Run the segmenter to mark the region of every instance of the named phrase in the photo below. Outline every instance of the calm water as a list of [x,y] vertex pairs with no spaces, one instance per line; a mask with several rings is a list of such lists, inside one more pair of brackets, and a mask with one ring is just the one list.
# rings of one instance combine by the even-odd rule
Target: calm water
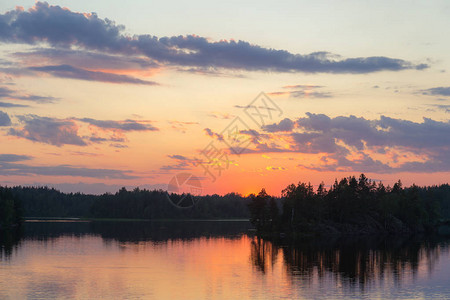
[[100,299],[263,299],[320,298],[324,297],[336,299],[360,298],[375,299],[398,298],[404,299],[421,298],[450,299],[450,262],[449,241],[440,239],[363,239],[315,240],[294,245],[281,242],[274,243],[257,239],[248,232],[250,225],[246,222],[196,222],[34,222],[26,223],[21,233],[0,235],[0,299]]

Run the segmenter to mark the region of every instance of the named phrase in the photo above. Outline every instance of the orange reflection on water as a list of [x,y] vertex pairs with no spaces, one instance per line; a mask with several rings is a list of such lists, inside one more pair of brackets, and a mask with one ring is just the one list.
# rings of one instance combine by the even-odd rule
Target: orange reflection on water
[[[447,243],[411,241],[398,239],[392,241],[383,239],[315,240],[293,244],[272,242],[243,234],[206,236],[211,233],[215,222],[190,224],[179,222],[166,231],[167,235],[161,234],[169,224],[151,224],[143,222],[138,224],[118,223],[116,228],[111,224],[103,224],[89,227],[80,223],[70,231],[52,237],[48,230],[64,225],[59,223],[49,223],[44,235],[32,235],[14,246],[7,256],[0,256],[0,299],[50,298],[101,299],[235,299],[311,298],[324,297],[339,299],[367,297],[373,299],[383,299],[395,293],[402,298],[450,295],[450,289],[444,283],[449,277],[450,256]],[[142,226],[153,230],[133,235]],[[27,223],[28,228],[39,228],[39,223]],[[191,233],[196,233],[195,237],[186,237],[185,227]],[[89,228],[91,233],[81,233],[83,228]],[[119,229],[126,229],[123,234],[119,234]]]

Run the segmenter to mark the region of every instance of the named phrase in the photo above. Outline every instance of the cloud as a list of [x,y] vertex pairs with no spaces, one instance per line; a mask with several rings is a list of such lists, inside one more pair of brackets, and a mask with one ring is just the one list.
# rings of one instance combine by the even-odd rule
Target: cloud
[[422,90],[422,93],[425,95],[433,95],[450,97],[450,87],[434,87],[436,88],[425,89],[427,90]]
[[0,154],[0,164],[5,163],[17,162],[20,161],[30,160],[33,158],[30,156],[25,155],[9,154]]
[[79,121],[104,129],[118,130],[123,131],[158,131],[159,129],[150,124],[138,122],[134,120],[128,119],[123,121],[103,120],[98,120],[90,118],[80,118]]
[[108,146],[120,149],[128,148],[128,146],[123,144],[117,143],[112,143]]
[[275,96],[283,96],[285,95],[294,98],[331,98],[332,94],[328,92],[324,92],[309,90],[297,90],[293,91],[284,91],[272,92],[268,93],[268,95]]
[[11,120],[8,115],[7,113],[0,111],[0,126],[10,126],[11,124]]
[[[354,116],[338,116],[333,118],[323,114],[306,113],[306,117],[301,117],[296,120],[286,119],[278,123],[271,124],[265,127],[267,133],[263,136],[259,136],[258,141],[253,141],[253,146],[245,153],[289,152],[310,154],[322,157],[319,163],[312,163],[302,166],[306,168],[322,171],[350,171],[388,173],[397,172],[450,172],[450,121],[436,121],[425,117],[422,122],[416,122],[382,116],[378,119],[372,120]],[[284,131],[278,130],[283,121],[289,124],[295,123],[295,126],[281,126]]]
[[[124,133],[134,131],[158,131],[159,129],[148,123],[150,121],[139,121],[127,119],[122,121],[104,120],[98,120],[90,118],[68,118],[64,119],[44,117],[33,115],[23,115],[17,117],[19,121],[23,126],[16,128],[12,128],[8,131],[10,135],[27,139],[35,142],[39,142],[57,146],[70,145],[85,146],[92,143],[97,143],[112,142],[111,147],[122,148],[127,146],[119,146],[118,143],[125,143],[127,140]],[[87,124],[88,128],[89,136],[83,136],[79,134],[80,128],[83,124]]]
[[304,131],[296,135],[300,146],[306,142],[316,145],[323,152],[334,152],[335,148],[329,145],[337,145],[336,140],[342,141],[347,145],[360,150],[366,147],[378,146],[399,147],[406,147],[414,149],[428,149],[436,147],[450,146],[450,121],[444,122],[440,122],[425,118],[422,124],[410,121],[381,116],[379,120],[370,120],[360,117],[351,116],[347,117],[343,116],[332,118],[322,114],[315,114],[307,113],[307,117],[299,118],[296,122],[299,129]]
[[285,118],[277,124],[277,123],[266,125],[262,127],[263,130],[269,132],[289,131],[292,131],[294,127],[294,122],[288,118]]
[[139,177],[128,175],[131,171],[124,170],[104,169],[99,169],[79,167],[68,165],[44,166],[36,166],[20,163],[17,162],[33,159],[30,156],[10,154],[0,154],[0,176],[25,176],[29,175],[52,176],[88,177],[90,178],[109,179],[134,179]]
[[78,125],[73,120],[67,119],[59,119],[44,117],[34,115],[18,116],[20,122],[24,123],[24,127],[19,129],[11,128],[9,132],[10,135],[21,137],[32,141],[45,143],[57,146],[68,145],[74,145],[83,146],[88,145],[78,133]]
[[234,117],[235,116],[227,113],[217,112],[212,112],[208,114],[208,116],[218,119],[230,119]]
[[183,161],[189,160],[187,157],[180,155],[168,155],[168,157],[173,159],[180,160],[185,160]]
[[194,125],[198,125],[200,123],[196,122],[189,122],[181,121],[169,120],[171,121],[167,121],[171,126],[171,128],[177,131],[184,133],[188,130],[188,126]]
[[[2,99],[15,100],[20,100],[31,101],[39,103],[51,103],[55,102],[60,99],[54,97],[48,96],[42,96],[30,94],[28,94],[15,90],[5,87],[1,87],[0,85],[0,98]],[[10,104],[17,107],[21,105],[14,104]]]
[[213,138],[215,138],[220,141],[223,141],[223,135],[212,131],[210,128],[205,128],[204,130],[206,134],[207,135]]
[[328,92],[317,90],[322,88],[325,86],[313,85],[306,85],[301,84],[297,85],[287,85],[282,87],[285,90],[267,93],[270,95],[275,96],[288,96],[294,98],[328,98],[332,97],[332,94]]
[[34,7],[26,11],[22,8],[17,8],[0,16],[0,40],[5,43],[23,43],[33,45],[46,44],[56,48],[69,49],[73,48],[126,56],[144,56],[156,63],[171,66],[191,67],[204,69],[213,68],[236,69],[254,71],[297,72],[314,73],[366,73],[382,71],[397,71],[409,69],[423,69],[429,66],[425,64],[416,65],[405,60],[380,56],[370,57],[343,58],[327,52],[317,52],[304,55],[291,53],[287,51],[261,47],[245,41],[223,40],[215,42],[196,35],[164,37],[158,37],[150,35],[138,35],[130,36],[124,34],[124,26],[115,24],[112,20],[99,18],[95,13],[86,14],[73,12],[59,6],[52,6],[44,2],[37,2]]
[[[106,138],[104,137],[92,136],[88,138],[89,141],[95,143],[110,142],[123,143],[126,141],[125,138],[121,137],[114,137],[114,136]],[[116,148],[118,148],[117,146]]]
[[441,105],[435,104],[437,105],[431,105],[433,106],[440,110],[442,110],[446,112],[446,113],[450,113],[450,105]]
[[127,83],[132,84],[153,85],[157,85],[157,83],[152,81],[147,81],[136,78],[126,75],[109,73],[105,72],[97,71],[91,71],[71,66],[72,65],[53,65],[49,66],[28,67],[29,70],[47,73],[55,77],[77,79],[81,80],[96,81],[114,83]]
[[24,105],[11,103],[4,102],[0,102],[0,107],[8,108],[17,107],[29,107],[28,105]]
[[171,165],[165,165],[160,168],[160,170],[164,171],[181,170],[187,170],[192,169],[196,164],[197,166],[198,160],[196,159],[192,159],[182,155],[168,155],[168,157],[176,161],[176,163]]
[[285,89],[308,89],[323,88],[324,86],[317,85],[303,84],[299,84],[297,85],[287,85],[282,87]]
[[63,65],[69,63],[83,69],[93,70],[130,71],[144,71],[150,69],[155,69],[160,66],[146,57],[139,57],[119,55],[113,55],[83,50],[54,48],[35,48],[27,52],[17,52],[12,55],[27,65],[44,65]]

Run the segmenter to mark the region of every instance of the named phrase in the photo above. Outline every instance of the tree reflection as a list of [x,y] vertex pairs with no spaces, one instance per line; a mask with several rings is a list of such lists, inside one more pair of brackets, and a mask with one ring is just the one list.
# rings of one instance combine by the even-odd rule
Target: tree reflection
[[442,251],[448,251],[448,241],[436,239],[381,238],[362,238],[318,239],[296,243],[284,243],[277,241],[269,241],[258,238],[254,238],[251,242],[251,259],[254,266],[263,273],[267,272],[268,267],[273,265],[282,252],[282,262],[287,274],[293,278],[310,281],[316,278],[320,280],[327,276],[331,276],[336,280],[351,286],[358,284],[363,287],[386,277],[393,278],[396,283],[400,283],[404,274],[412,274],[413,278],[417,274],[419,263],[424,262],[428,269],[428,272],[432,272],[434,267],[437,262]]
[[22,229],[21,227],[17,227],[7,230],[0,230],[0,260],[4,260],[9,258],[13,251],[20,243],[20,242],[22,235]]
[[80,237],[88,235],[93,235],[100,236],[107,243],[111,241],[126,242],[135,243],[148,241],[158,243],[162,243],[172,240],[191,240],[204,237],[208,238],[217,237],[237,238],[244,234],[251,228],[251,224],[247,221],[243,222],[239,221],[153,221],[146,222],[138,221],[128,221],[124,222],[110,221],[88,222],[72,221],[54,222],[47,221],[43,222],[26,222],[24,225],[24,239],[45,240],[57,238],[63,236],[69,236]]
[[265,273],[267,269],[267,265],[269,262],[272,268],[273,264],[277,261],[278,254],[280,249],[272,243],[260,238],[256,238],[251,241],[251,255],[254,267],[255,265],[259,271]]

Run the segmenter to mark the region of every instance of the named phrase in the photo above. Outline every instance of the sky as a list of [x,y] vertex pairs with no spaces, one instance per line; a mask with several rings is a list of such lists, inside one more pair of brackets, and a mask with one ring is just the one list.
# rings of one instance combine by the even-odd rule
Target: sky
[[269,194],[278,195],[291,183],[306,182],[316,185],[323,181],[327,187],[337,178],[365,173],[371,179],[391,185],[400,178],[405,186],[442,184],[450,182],[450,38],[450,3],[446,1],[185,1],[61,1],[44,2],[24,1],[2,1],[0,8],[0,185],[46,185],[68,192],[100,193],[113,192],[123,186],[206,194],[236,192],[246,195],[265,188]]

